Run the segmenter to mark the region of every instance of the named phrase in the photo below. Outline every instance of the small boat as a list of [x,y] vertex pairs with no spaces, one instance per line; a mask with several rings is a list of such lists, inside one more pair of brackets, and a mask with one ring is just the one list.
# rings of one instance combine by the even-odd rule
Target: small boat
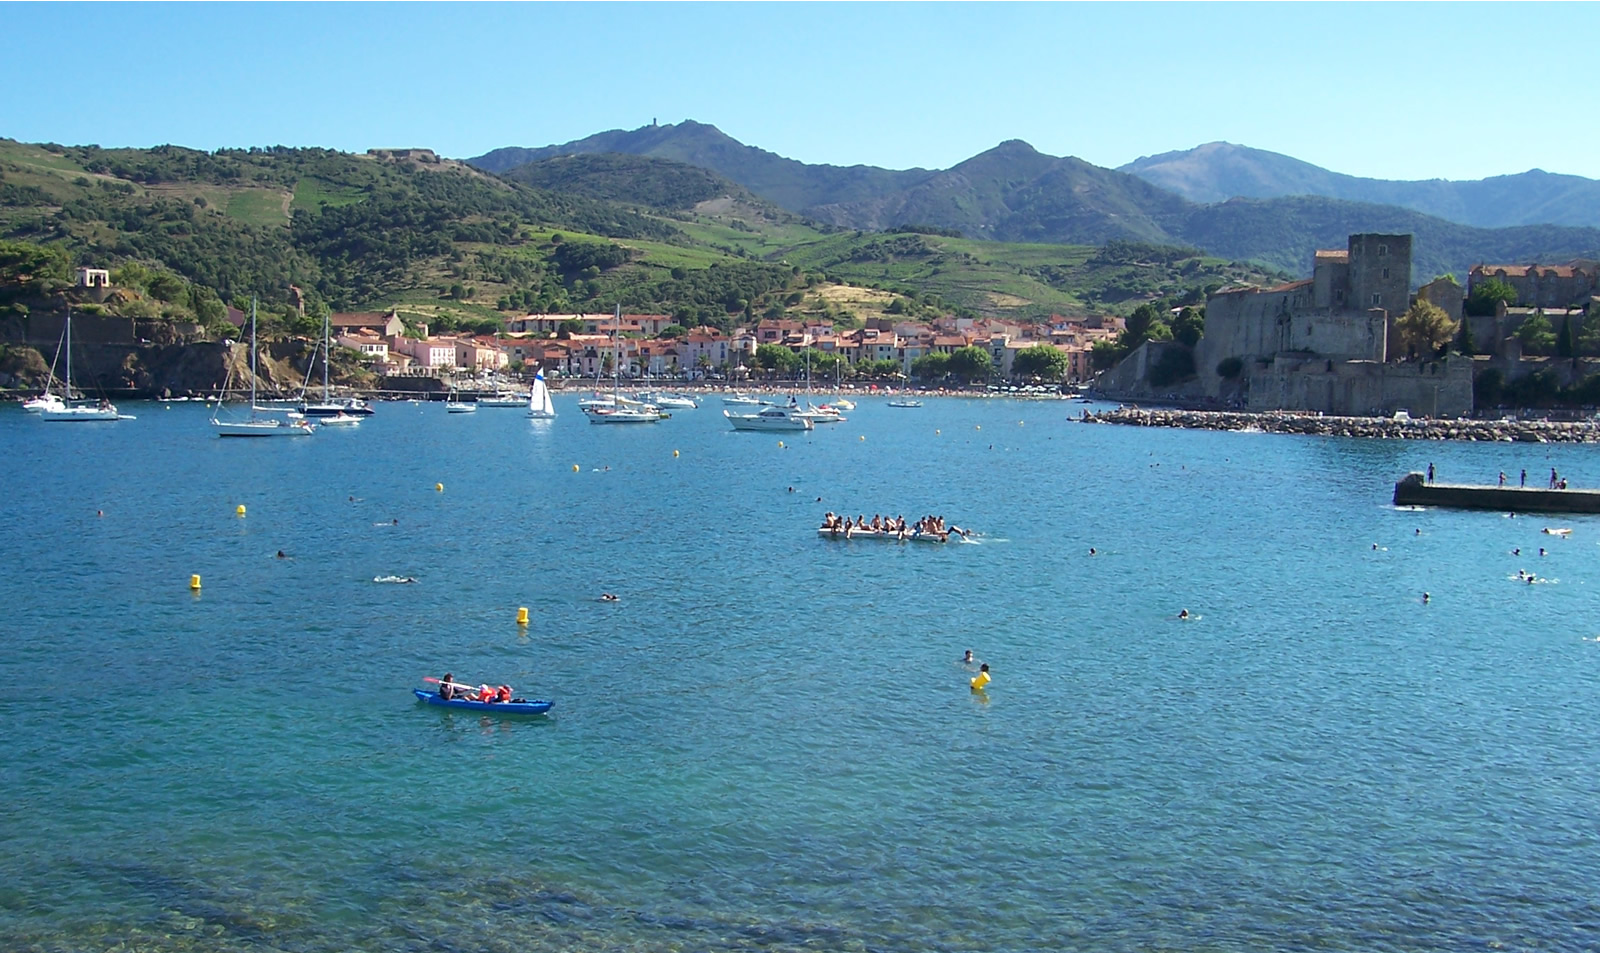
[[659,407],[679,409],[697,409],[698,405],[692,398],[682,395],[659,392],[639,394],[640,399],[654,404]]
[[334,416],[318,418],[317,424],[322,427],[347,427],[359,425],[363,418],[340,412]]
[[535,379],[528,397],[528,403],[527,416],[532,419],[553,419],[556,415],[549,388],[541,372],[536,371]]
[[820,528],[816,531],[820,537],[839,540],[872,539],[895,541],[933,543],[947,543],[951,534],[926,533],[909,529],[903,535],[897,532],[874,531],[870,529],[860,530],[852,528],[848,533],[843,529]]
[[490,703],[457,698],[443,699],[437,693],[420,689],[413,689],[417,699],[430,705],[490,712],[505,715],[535,715],[547,713],[553,705],[551,701],[537,700],[498,702]]
[[[54,374],[62,352],[62,346],[58,341],[58,350],[50,368],[46,384],[42,394],[23,403],[23,409],[30,413],[39,413],[45,410],[57,411],[62,410],[67,406],[63,395],[56,394],[53,389],[56,383]],[[63,341],[67,329],[63,328]]]
[[522,407],[528,404],[531,396],[529,393],[518,393],[507,391],[503,391],[487,397],[480,397],[477,402],[480,407],[491,408],[513,408]]
[[615,352],[612,363],[613,373],[613,390],[608,402],[599,393],[594,400],[580,401],[580,407],[592,424],[656,423],[668,417],[655,404],[623,397],[620,392],[620,374],[621,352],[619,340],[621,313],[619,304],[615,312],[616,330],[612,331]]
[[723,397],[722,402],[726,405],[757,406],[764,404],[765,402],[756,397],[736,393],[734,395]]
[[841,411],[851,411],[855,410],[857,405],[854,402],[844,398],[836,398],[828,403],[833,407]]
[[[311,435],[314,426],[304,419],[282,419],[262,415],[263,409],[257,403],[257,371],[256,304],[252,298],[250,366],[251,382],[250,418],[243,420],[222,420],[220,416],[223,406],[223,399],[219,397],[210,421],[218,437],[278,437]],[[229,361],[229,374],[223,389],[225,394],[232,380],[232,362]]]
[[445,404],[447,412],[453,414],[477,412],[478,406],[478,402],[466,402],[458,400],[458,395],[453,388]]
[[71,314],[68,310],[64,332],[65,367],[66,371],[63,389],[64,398],[57,404],[41,406],[37,410],[42,420],[62,422],[84,422],[113,421],[132,418],[121,416],[110,400],[102,399],[96,403],[82,402],[75,404],[72,400]]
[[801,431],[814,429],[814,421],[784,408],[770,407],[753,414],[734,414],[724,409],[724,415],[734,430],[751,431]]
[[366,401],[354,397],[337,399],[332,398],[329,376],[329,365],[331,349],[330,313],[325,311],[324,330],[324,340],[320,348],[322,359],[323,395],[320,402],[311,402],[306,398],[305,391],[309,382],[311,367],[308,367],[307,380],[303,385],[299,411],[302,417],[319,418],[329,418],[337,416],[354,417],[371,415],[374,411]]
[[923,406],[922,402],[918,400],[906,399],[898,399],[888,401],[887,406],[901,408],[919,408]]

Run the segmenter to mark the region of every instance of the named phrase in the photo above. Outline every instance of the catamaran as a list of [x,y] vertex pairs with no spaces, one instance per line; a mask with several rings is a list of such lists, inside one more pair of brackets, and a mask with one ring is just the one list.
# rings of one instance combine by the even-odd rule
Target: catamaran
[[[313,425],[304,419],[292,420],[261,416],[261,409],[257,404],[257,353],[256,330],[256,302],[252,298],[250,366],[251,387],[250,396],[251,415],[248,420],[236,421],[222,421],[218,416],[223,404],[220,398],[212,416],[211,423],[219,437],[257,437],[302,436],[312,434]],[[230,360],[229,375],[224,387],[224,395],[232,378],[232,364]]]
[[58,407],[42,407],[39,411],[42,420],[61,422],[93,422],[125,419],[108,399],[102,399],[95,403],[84,402],[74,403],[71,398],[72,389],[71,318],[70,309],[66,317],[63,349],[66,355],[64,384],[62,405]]
[[23,407],[26,412],[39,413],[46,409],[58,410],[65,407],[66,403],[62,396],[55,393],[52,389],[56,382],[54,374],[62,352],[61,344],[58,340],[58,349],[49,371],[49,375],[43,393],[39,396],[23,402]]
[[536,371],[534,382],[529,394],[527,416],[533,419],[552,419],[556,416],[550,390],[541,372]]

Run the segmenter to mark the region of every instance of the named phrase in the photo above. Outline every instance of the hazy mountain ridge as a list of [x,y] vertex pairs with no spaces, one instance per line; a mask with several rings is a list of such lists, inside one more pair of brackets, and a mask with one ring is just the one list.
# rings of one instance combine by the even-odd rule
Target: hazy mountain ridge
[[1591,227],[1600,225],[1600,181],[1534,169],[1518,174],[1462,181],[1439,179],[1410,181],[1363,178],[1334,172],[1289,156],[1224,142],[1215,142],[1189,149],[1141,158],[1118,168],[1195,202],[1214,203],[1237,197],[1264,198],[1307,195],[1403,207],[1454,222],[1484,228],[1547,224]]
[[[1190,245],[1227,258],[1261,261],[1296,274],[1305,272],[1316,247],[1344,247],[1348,234],[1367,230],[1416,234],[1414,281],[1421,282],[1446,271],[1463,275],[1472,264],[1489,261],[1559,261],[1594,255],[1600,248],[1600,230],[1590,227],[1530,225],[1509,229],[1470,226],[1393,203],[1311,195],[1334,174],[1288,157],[1220,144],[1205,150],[1221,172],[1212,176],[1232,188],[1270,180],[1293,193],[1200,205],[1141,176],[1159,168],[1185,188],[1204,189],[1208,165],[1182,159],[1199,150],[1141,159],[1141,175],[1103,168],[1076,158],[1046,156],[1020,140],[1010,140],[943,171],[810,166],[743,145],[708,124],[688,123],[605,134],[541,150],[499,150],[468,162],[487,168],[529,155],[580,152],[595,148],[643,148],[711,169],[789,210],[833,226],[874,232],[911,224],[953,229],[971,237],[1002,241],[1077,244],[1124,240]],[[1464,184],[1436,182],[1434,205],[1461,209],[1471,193],[1445,188]],[[1564,202],[1566,178],[1529,174],[1517,179],[1546,182],[1545,204]],[[1475,184],[1493,192],[1496,179]]]

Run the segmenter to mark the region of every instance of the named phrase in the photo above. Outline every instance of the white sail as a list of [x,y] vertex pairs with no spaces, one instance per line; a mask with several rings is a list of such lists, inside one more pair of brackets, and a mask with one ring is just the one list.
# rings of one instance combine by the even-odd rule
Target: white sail
[[530,392],[527,415],[531,418],[540,419],[550,419],[556,416],[549,388],[541,372],[537,372]]

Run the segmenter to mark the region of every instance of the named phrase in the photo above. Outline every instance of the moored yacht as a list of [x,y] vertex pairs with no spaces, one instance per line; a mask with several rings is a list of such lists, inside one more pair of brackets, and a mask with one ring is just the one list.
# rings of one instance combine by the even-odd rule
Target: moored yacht
[[790,409],[778,407],[768,407],[755,413],[737,414],[724,410],[723,412],[733,429],[747,431],[789,431],[814,429],[813,420]]

